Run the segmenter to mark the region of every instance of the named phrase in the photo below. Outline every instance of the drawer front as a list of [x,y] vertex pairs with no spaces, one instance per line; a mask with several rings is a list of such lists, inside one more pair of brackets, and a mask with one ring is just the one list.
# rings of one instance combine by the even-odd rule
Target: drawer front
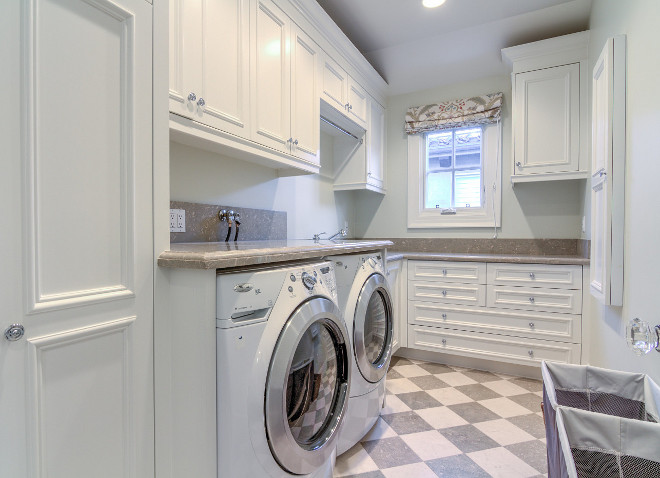
[[469,305],[482,307],[486,305],[486,286],[477,284],[472,285],[468,284],[447,284],[435,282],[420,282],[412,281],[408,283],[408,294],[409,300],[416,301],[437,301],[446,304]]
[[536,287],[567,289],[581,289],[582,285],[582,267],[573,265],[553,265],[531,264],[511,264],[489,263],[487,266],[487,283],[493,285],[506,285]]
[[487,298],[488,307],[548,312],[557,312],[571,314],[580,314],[582,307],[582,293],[580,290],[544,289],[529,287],[513,287],[488,285]]
[[469,284],[486,284],[486,263],[458,262],[432,261],[409,261],[409,280],[416,280],[447,282]]
[[566,314],[495,310],[487,309],[472,309],[447,306],[440,304],[425,302],[409,302],[408,307],[408,324],[463,330],[472,330],[480,332],[527,338],[534,338],[574,343],[580,343],[581,337],[581,316]]
[[581,345],[575,344],[526,339],[509,338],[490,334],[468,331],[459,331],[414,325],[408,325],[408,332],[409,346],[416,349],[447,353],[519,364],[539,366],[542,360],[576,364],[580,363]]

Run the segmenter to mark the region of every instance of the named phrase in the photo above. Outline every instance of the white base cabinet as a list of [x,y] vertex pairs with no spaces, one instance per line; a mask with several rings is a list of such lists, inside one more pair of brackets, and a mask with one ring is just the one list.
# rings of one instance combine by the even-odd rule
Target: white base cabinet
[[428,261],[408,261],[408,325],[407,338],[408,348],[461,355],[524,365],[539,365],[541,359],[580,364],[581,356],[582,266]]

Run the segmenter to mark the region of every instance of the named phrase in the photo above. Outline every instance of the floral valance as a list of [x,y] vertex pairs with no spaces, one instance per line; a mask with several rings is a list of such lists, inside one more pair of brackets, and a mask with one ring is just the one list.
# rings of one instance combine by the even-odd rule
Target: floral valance
[[406,114],[405,125],[406,134],[414,134],[422,132],[468,126],[496,123],[500,119],[502,99],[503,94],[500,92],[428,105],[409,108]]

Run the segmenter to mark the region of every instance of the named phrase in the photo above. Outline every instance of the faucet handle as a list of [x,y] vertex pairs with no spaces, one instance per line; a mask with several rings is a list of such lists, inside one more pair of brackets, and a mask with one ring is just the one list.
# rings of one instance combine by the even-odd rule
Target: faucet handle
[[236,212],[234,215],[234,220],[237,226],[241,224],[240,217],[240,213]]
[[321,238],[322,235],[327,234],[326,232],[320,232],[322,233],[314,234],[313,237],[314,242],[318,242]]

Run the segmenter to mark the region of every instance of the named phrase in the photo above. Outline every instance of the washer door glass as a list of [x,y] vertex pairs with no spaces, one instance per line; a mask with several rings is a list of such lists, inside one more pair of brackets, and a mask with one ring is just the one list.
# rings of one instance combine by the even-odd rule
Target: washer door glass
[[314,443],[315,439],[327,421],[334,401],[337,394],[338,376],[336,345],[331,332],[321,320],[310,325],[299,341],[288,374],[286,392],[286,408],[288,424],[292,434],[297,443],[304,447],[308,447]]
[[266,428],[269,443],[273,456],[284,469],[295,474],[309,474],[325,463],[334,451],[338,428],[343,418],[348,396],[350,365],[346,343],[347,330],[337,307],[330,299],[316,297],[304,303],[294,312],[281,332],[270,365],[265,395]]
[[377,383],[386,373],[391,355],[393,326],[392,307],[391,298],[385,278],[380,274],[376,273],[371,275],[365,282],[358,297],[354,318],[354,349],[356,361],[359,371],[368,382]]

